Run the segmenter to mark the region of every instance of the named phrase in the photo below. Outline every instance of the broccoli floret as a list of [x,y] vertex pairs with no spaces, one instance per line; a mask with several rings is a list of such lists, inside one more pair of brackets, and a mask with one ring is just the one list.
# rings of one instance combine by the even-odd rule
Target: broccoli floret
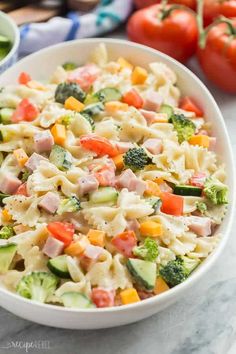
[[14,236],[15,232],[14,234],[14,230],[12,226],[3,226],[0,231],[0,239],[8,239],[13,236]]
[[207,206],[204,202],[200,201],[198,202],[196,202],[196,206],[197,210],[201,212],[201,214],[204,214],[207,210]]
[[174,114],[170,117],[169,122],[173,124],[175,130],[176,130],[178,136],[178,140],[180,144],[181,143],[188,140],[194,135],[196,128],[195,124],[190,120],[186,118],[183,114]]
[[180,257],[178,257],[174,260],[168,262],[165,266],[161,266],[159,272],[161,276],[166,282],[169,286],[173,287],[183,282],[190,274],[199,264],[200,260],[196,259],[192,259],[188,257],[184,256]]
[[22,172],[21,179],[21,180],[23,183],[26,182],[31,174],[31,172],[27,170],[25,170]]
[[124,154],[123,160],[126,167],[129,168],[134,171],[137,171],[142,169],[151,162],[151,160],[145,151],[142,147],[137,147],[130,149]]
[[72,196],[72,197],[62,200],[56,213],[60,215],[66,212],[76,212],[80,210],[81,208],[80,200],[75,196]]
[[83,112],[81,112],[81,115],[90,123],[92,130],[93,132],[95,128],[95,123],[93,119],[90,114]]
[[204,186],[204,193],[206,196],[212,203],[217,205],[226,204],[228,203],[228,187],[224,184],[215,178],[211,177],[210,177],[206,179]]
[[80,102],[84,102],[86,95],[85,93],[77,83],[62,83],[58,85],[56,90],[55,93],[55,101],[60,103],[63,104],[65,103],[66,99],[72,96],[76,99],[80,101]]
[[52,295],[56,288],[58,283],[58,278],[54,275],[50,273],[44,272],[33,272],[29,274],[22,277],[22,278],[18,284],[16,289],[17,293],[23,297],[37,301],[42,303],[46,302],[47,298]]
[[78,66],[78,65],[72,62],[66,62],[61,66],[67,71],[75,70]]
[[138,257],[151,262],[155,261],[159,253],[157,244],[154,240],[150,238],[146,238],[143,245],[137,246],[133,248],[133,254]]

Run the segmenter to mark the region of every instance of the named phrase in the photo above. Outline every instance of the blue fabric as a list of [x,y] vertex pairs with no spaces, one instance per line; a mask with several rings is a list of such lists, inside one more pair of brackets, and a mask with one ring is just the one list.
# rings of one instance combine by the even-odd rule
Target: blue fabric
[[103,10],[103,11],[98,12],[98,16],[96,21],[96,25],[98,26],[102,25],[103,21],[108,18],[112,20],[114,22],[120,23],[121,21],[120,17],[115,14],[114,13]]
[[71,19],[72,23],[71,28],[65,39],[65,41],[67,41],[72,40],[76,38],[76,34],[80,26],[80,22],[78,14],[75,12],[70,12],[67,14],[67,18]]
[[30,24],[25,24],[27,25],[23,25],[20,30],[20,37],[22,41],[25,37],[26,37],[28,32],[29,32],[30,28]]

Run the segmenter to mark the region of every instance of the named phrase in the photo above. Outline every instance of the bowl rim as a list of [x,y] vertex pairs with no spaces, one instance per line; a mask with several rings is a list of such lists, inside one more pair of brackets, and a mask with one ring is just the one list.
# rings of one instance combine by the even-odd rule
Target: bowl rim
[[[197,280],[207,273],[222,252],[229,238],[230,232],[232,228],[233,219],[236,203],[235,197],[233,198],[228,212],[228,222],[223,236],[214,250],[203,262],[193,274],[182,283],[165,292],[147,299],[135,303],[119,306],[103,308],[81,309],[63,307],[51,304],[40,303],[36,301],[24,298],[0,286],[0,294],[10,296],[17,301],[22,302],[31,306],[35,306],[39,309],[62,313],[77,313],[97,314],[123,312],[134,309],[138,310],[152,305],[170,301],[195,284]],[[77,39],[72,41],[60,43],[52,46],[47,47],[32,54],[20,60],[10,68],[7,69],[1,76],[5,76],[12,68],[16,68],[25,62],[30,61],[34,58],[48,52],[52,52],[56,49],[62,47],[68,47],[82,43],[88,43],[100,44],[98,43],[116,44],[138,48],[140,51],[154,54],[159,60],[164,59],[172,63],[183,71],[195,81],[206,94],[217,113],[217,119],[223,128],[226,139],[225,143],[227,146],[229,160],[229,164],[231,164],[232,180],[235,181],[235,166],[233,156],[233,152],[228,132],[221,112],[215,100],[209,90],[204,84],[192,71],[176,60],[165,54],[149,47],[122,39],[108,38],[101,38],[93,38]],[[231,192],[234,196],[236,187],[233,182]]]
[[17,50],[19,46],[20,42],[20,32],[16,24],[12,18],[8,15],[2,11],[0,11],[0,18],[5,18],[5,19],[9,24],[13,30],[14,34],[14,40],[13,45],[9,53],[5,56],[3,60],[0,61],[0,69],[9,59],[9,58],[13,56]]

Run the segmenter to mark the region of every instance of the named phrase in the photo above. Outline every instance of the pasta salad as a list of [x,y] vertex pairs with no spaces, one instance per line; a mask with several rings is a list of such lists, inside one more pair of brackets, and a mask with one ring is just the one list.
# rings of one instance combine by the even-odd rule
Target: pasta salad
[[202,110],[192,98],[182,96],[177,84],[177,77],[169,67],[160,62],[150,63],[148,68],[133,65],[127,58],[120,57],[115,61],[109,60],[105,44],[100,44],[94,51],[89,62],[83,65],[67,62],[56,68],[51,78],[46,82],[39,82],[25,72],[19,73],[18,83],[2,87],[0,93],[0,273],[1,286],[28,299],[73,308],[100,308],[131,304],[162,293],[186,280],[205,258],[213,251],[220,239],[217,229],[225,214],[228,201],[225,169],[215,151],[216,140]]

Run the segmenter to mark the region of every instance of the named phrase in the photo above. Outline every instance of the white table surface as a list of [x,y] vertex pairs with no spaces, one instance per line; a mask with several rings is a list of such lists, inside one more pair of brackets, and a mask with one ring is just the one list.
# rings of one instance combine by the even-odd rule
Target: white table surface
[[[35,346],[27,351],[31,354],[37,353],[74,354],[163,354],[236,354],[236,237],[235,233],[236,225],[235,221],[230,239],[223,253],[214,266],[199,282],[192,290],[191,294],[159,314],[138,323],[117,328],[92,331],[83,331],[56,329],[35,324],[19,318],[0,308],[1,323],[0,328],[0,354],[26,353],[26,346]],[[203,79],[211,91],[222,111],[228,128],[235,155],[236,153],[236,97],[224,94],[210,85]],[[201,79],[200,71],[196,63],[192,61],[189,66]],[[123,31],[117,31],[109,37],[123,37]]]

